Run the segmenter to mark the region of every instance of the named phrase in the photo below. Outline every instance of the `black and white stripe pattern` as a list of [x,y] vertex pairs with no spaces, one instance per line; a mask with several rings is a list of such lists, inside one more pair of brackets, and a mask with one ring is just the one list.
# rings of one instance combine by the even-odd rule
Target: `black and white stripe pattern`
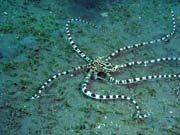
[[42,92],[50,83],[56,79],[57,79],[61,76],[63,76],[71,73],[76,71],[81,70],[87,67],[87,65],[81,65],[83,66],[79,66],[69,70],[61,72],[59,72],[51,77],[45,82],[44,82],[43,86],[42,84],[38,91],[38,93],[34,94],[35,95],[30,98],[33,99],[39,98],[42,93]]
[[[92,76],[101,72],[107,75],[108,81],[118,85],[120,84],[124,84],[125,85],[147,80],[155,79],[168,78],[180,78],[180,74],[157,75],[152,75],[134,78],[130,79],[122,80],[117,80],[111,76],[111,73],[113,73],[117,71],[121,71],[121,68],[125,68],[130,67],[136,65],[142,65],[146,66],[153,63],[165,61],[179,61],[180,59],[180,58],[173,57],[161,58],[144,61],[135,61],[120,65],[114,65],[114,66],[110,63],[111,66],[102,66],[102,62],[105,65],[104,63],[111,59],[119,53],[128,49],[133,48],[138,48],[138,47],[156,43],[162,41],[166,41],[171,38],[174,34],[176,30],[176,25],[175,20],[174,13],[175,12],[171,11],[172,17],[172,21],[173,29],[170,33],[166,35],[161,38],[147,42],[144,42],[121,48],[112,53],[104,59],[100,59],[97,63],[97,59],[93,60],[91,59],[82,52],[75,43],[71,35],[70,29],[69,29],[72,22],[80,22],[88,24],[94,27],[97,27],[94,25],[89,23],[89,22],[79,19],[70,19],[66,24],[66,33],[69,41],[74,51],[82,58],[88,62],[86,65],[84,65],[62,72],[60,72],[54,75],[47,80],[38,90],[38,92],[30,99],[35,99],[40,97],[43,90],[54,80],[60,77],[82,69],[87,69],[88,71],[87,76],[86,76],[83,84],[82,85],[81,89],[84,94],[89,97],[98,100],[113,100],[118,99],[127,101],[135,105],[136,113],[136,117],[140,119],[146,118],[150,115],[148,114],[143,114],[139,106],[136,101],[132,98],[128,96],[122,95],[101,95],[90,92],[92,91],[87,90],[87,87]],[[96,68],[99,70],[94,70]]]
[[118,55],[120,53],[126,50],[133,48],[139,48],[139,47],[151,44],[154,44],[162,41],[166,41],[172,37],[175,33],[176,29],[176,23],[174,13],[175,12],[171,11],[172,23],[171,21],[172,25],[172,31],[168,34],[167,34],[164,36],[160,38],[153,40],[140,43],[137,43],[133,45],[123,47],[115,51],[108,56],[107,55],[106,61],[110,60],[114,57]]
[[101,95],[93,93],[92,92],[87,90],[87,86],[89,83],[91,77],[93,73],[91,70],[90,70],[86,77],[81,89],[84,94],[89,97],[97,100],[116,100],[118,99],[127,101],[135,105],[136,112],[136,116],[135,114],[136,118],[137,118],[141,119],[146,118],[150,116],[150,114],[144,114],[142,113],[140,108],[136,101],[132,98],[128,96],[122,95]]
[[[115,84],[129,84],[138,82],[142,81],[155,79],[168,78],[179,78],[180,76],[179,74],[174,74],[162,75],[158,74],[160,75],[152,75],[146,76],[135,78],[123,80],[118,80],[113,77],[109,74],[107,74],[108,79]],[[136,65],[141,65],[148,66],[146,65],[159,62],[172,61],[180,61],[180,58],[174,57],[165,57],[167,58],[163,57],[165,58],[160,58],[144,61],[135,61],[120,65],[116,65],[117,71],[122,71],[119,69],[129,67]]]
[[84,59],[88,62],[91,62],[92,61],[89,57],[84,54],[86,53],[84,53],[79,49],[77,45],[74,41],[71,35],[70,29],[69,28],[72,22],[80,22],[88,24],[92,26],[92,27],[99,28],[97,26],[93,24],[88,22],[88,21],[83,20],[79,18],[74,18],[76,19],[71,19],[67,21],[66,26],[66,31],[67,37],[74,51],[79,55],[80,55],[80,57]]
[[159,63],[159,62],[174,61],[180,61],[180,58],[174,57],[162,57],[164,58],[150,59],[152,60],[140,61],[135,61],[120,65],[116,65],[117,70],[120,70],[122,68],[131,67],[137,65],[141,65],[148,66],[148,64]]
[[136,83],[142,81],[155,79],[170,78],[180,78],[180,73],[178,74],[167,74],[161,75],[163,74],[153,75],[145,76],[134,78],[132,78],[124,80],[118,80],[113,77],[109,74],[108,73],[108,77],[109,81],[117,85],[122,84],[126,84],[124,85],[129,84]]

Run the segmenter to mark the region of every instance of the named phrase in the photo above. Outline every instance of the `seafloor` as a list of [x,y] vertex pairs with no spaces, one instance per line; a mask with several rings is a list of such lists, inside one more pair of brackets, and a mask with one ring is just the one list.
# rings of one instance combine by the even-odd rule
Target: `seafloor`
[[[180,3],[176,0],[107,0],[103,2],[99,0],[17,0],[0,0],[0,101],[0,135],[180,135],[180,79],[166,79],[146,81],[131,85],[125,86],[115,86],[109,83],[101,81],[94,81],[91,85],[90,90],[100,94],[124,94],[135,98],[144,111],[152,114],[150,118],[142,121],[131,118],[134,111],[134,106],[126,102],[122,102],[118,100],[108,102],[93,100],[84,96],[80,90],[80,85],[83,81],[87,71],[75,73],[73,77],[69,76],[63,77],[57,80],[45,90],[40,98],[36,100],[30,100],[31,96],[36,92],[43,82],[56,73],[86,63],[80,57],[73,52],[65,33],[65,25],[67,20],[71,18],[80,17],[98,25],[102,25],[102,29],[96,29],[81,23],[77,23],[72,26],[73,37],[80,47],[89,57],[94,58],[98,56],[104,56],[121,47],[130,45],[141,42],[159,38],[172,30],[170,9],[174,10],[177,26],[176,34],[168,41],[142,47],[138,49],[131,49],[120,54],[112,63],[120,64],[131,61],[152,59],[171,56],[180,57],[180,37],[179,33],[180,9]],[[144,75],[180,73],[180,62],[164,62],[166,63],[154,64],[146,67],[142,66],[136,66],[132,68],[123,69],[118,75],[118,79],[125,79]]]

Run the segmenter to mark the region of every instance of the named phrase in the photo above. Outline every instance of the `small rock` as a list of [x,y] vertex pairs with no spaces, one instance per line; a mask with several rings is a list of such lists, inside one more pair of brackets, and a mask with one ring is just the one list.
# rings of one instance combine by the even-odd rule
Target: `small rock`
[[100,14],[102,15],[100,16],[104,17],[108,17],[108,12],[104,12]]

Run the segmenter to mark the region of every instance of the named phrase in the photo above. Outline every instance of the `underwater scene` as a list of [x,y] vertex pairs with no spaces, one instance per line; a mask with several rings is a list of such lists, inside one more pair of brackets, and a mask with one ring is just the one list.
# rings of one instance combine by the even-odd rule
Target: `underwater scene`
[[0,135],[180,135],[180,28],[180,2],[177,0],[0,0]]

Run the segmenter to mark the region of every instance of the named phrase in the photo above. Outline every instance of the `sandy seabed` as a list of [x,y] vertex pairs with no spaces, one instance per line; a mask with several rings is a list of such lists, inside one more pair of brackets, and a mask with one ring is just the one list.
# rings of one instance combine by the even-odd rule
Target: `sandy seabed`
[[[66,0],[46,0],[42,1],[24,0],[0,0],[0,106],[0,135],[104,135],[180,135],[180,79],[166,79],[146,81],[126,86],[118,86],[102,81],[93,81],[91,85],[90,90],[100,94],[123,94],[135,98],[144,111],[152,113],[151,117],[143,121],[139,121],[132,118],[134,111],[134,106],[126,102],[116,100],[108,102],[93,100],[84,96],[80,90],[80,86],[85,78],[86,71],[75,73],[73,77],[69,75],[62,77],[55,81],[44,91],[39,99],[35,100],[29,100],[38,90],[38,89],[51,75],[86,63],[86,62],[73,52],[65,33],[65,24],[68,19],[73,18],[80,17],[97,25],[102,25],[101,29],[96,29],[84,24],[76,23],[71,27],[74,39],[82,50],[91,58],[95,58],[99,56],[106,56],[118,48],[141,42],[159,38],[172,30],[170,9],[174,10],[177,26],[177,30],[174,36],[168,41],[142,47],[138,49],[134,49],[128,50],[120,54],[112,63],[121,64],[132,61],[153,59],[161,57],[180,57],[180,40],[179,29],[180,13],[178,0],[168,1],[161,0],[157,1],[143,1],[138,0],[134,1],[107,0],[104,2],[98,1]],[[126,79],[146,75],[179,73],[180,62],[153,64],[147,67],[139,66],[123,69],[116,77],[120,79]]]

